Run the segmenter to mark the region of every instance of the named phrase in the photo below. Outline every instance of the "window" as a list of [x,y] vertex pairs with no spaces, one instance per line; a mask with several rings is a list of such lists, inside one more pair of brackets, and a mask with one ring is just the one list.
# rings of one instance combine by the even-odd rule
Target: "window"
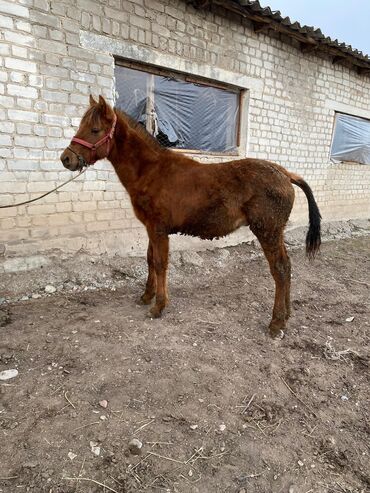
[[333,138],[330,157],[338,161],[345,161],[356,162],[362,164],[370,164],[370,120],[336,112]]
[[211,85],[206,85],[200,81],[195,81],[182,74],[171,74],[153,70],[147,71],[143,68],[132,65],[128,66],[116,64],[115,73],[117,97],[116,106],[121,109],[143,125],[163,146],[201,152],[236,153],[238,145],[239,110],[240,100],[240,90]]

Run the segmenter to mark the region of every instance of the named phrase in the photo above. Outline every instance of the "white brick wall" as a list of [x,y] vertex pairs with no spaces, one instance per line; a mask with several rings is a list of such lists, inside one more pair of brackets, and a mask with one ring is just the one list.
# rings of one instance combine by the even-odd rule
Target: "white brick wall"
[[[357,114],[370,117],[370,78],[319,56],[303,54],[293,41],[279,39],[278,35],[255,34],[248,22],[217,7],[204,11],[194,9],[184,0],[100,0],[23,0],[15,1],[0,0],[0,204],[13,203],[32,198],[72,176],[59,163],[59,152],[68,144],[87,106],[89,93],[102,94],[112,101],[114,90],[112,53],[142,59],[162,65],[167,63],[180,70],[196,72],[201,67],[208,67],[209,72],[227,74],[229,81],[250,88],[246,119],[248,126],[246,141],[249,156],[272,159],[305,176],[313,189],[325,220],[369,217],[370,198],[370,166],[330,163],[329,156],[335,104]],[[0,209],[0,250],[5,256],[28,255],[57,248],[72,251],[83,248],[94,253],[102,252],[128,254],[144,252],[145,246],[143,229],[133,215],[129,200],[108,162],[100,162],[76,181],[38,203],[13,209]],[[291,223],[307,224],[307,206],[303,194],[298,191]],[[79,42],[85,34],[101,37],[98,46]],[[195,245],[192,239],[182,239],[182,245]],[[246,236],[242,231],[233,241]]]

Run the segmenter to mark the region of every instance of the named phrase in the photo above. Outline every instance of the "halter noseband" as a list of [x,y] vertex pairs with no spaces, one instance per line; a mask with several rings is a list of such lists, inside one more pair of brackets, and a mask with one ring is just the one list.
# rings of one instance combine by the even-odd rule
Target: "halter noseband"
[[82,168],[87,165],[92,165],[97,161],[96,152],[97,149],[106,143],[106,154],[101,159],[106,157],[109,155],[111,148],[111,141],[113,137],[116,125],[117,119],[116,113],[114,116],[113,123],[110,130],[104,137],[94,144],[92,144],[82,139],[75,137],[72,138],[71,143],[77,143],[81,145],[90,149],[90,159],[86,162],[83,157],[78,154],[70,147],[67,148],[74,153],[77,157],[79,161],[79,167]]

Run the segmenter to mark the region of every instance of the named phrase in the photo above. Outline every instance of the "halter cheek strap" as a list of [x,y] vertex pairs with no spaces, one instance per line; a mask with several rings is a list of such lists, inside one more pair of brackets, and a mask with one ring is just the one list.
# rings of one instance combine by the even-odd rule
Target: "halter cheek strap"
[[[109,155],[111,148],[111,143],[114,133],[116,125],[117,119],[116,113],[114,114],[114,118],[112,126],[110,130],[104,137],[94,144],[92,144],[82,139],[75,137],[72,138],[71,142],[79,144],[85,147],[90,149],[90,159],[86,163],[90,165],[93,164],[97,161],[96,150],[103,145],[106,144],[106,151],[105,156],[101,156],[101,160]],[[83,158],[74,151],[69,147],[68,149],[78,156],[79,162],[84,162]]]

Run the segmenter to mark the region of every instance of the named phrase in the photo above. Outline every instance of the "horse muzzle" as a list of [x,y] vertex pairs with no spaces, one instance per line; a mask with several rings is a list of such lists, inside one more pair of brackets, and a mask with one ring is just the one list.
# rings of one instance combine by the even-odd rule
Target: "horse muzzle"
[[77,154],[69,147],[61,154],[60,159],[64,167],[69,170],[72,171],[82,170],[83,168],[88,166],[88,165],[82,156]]

